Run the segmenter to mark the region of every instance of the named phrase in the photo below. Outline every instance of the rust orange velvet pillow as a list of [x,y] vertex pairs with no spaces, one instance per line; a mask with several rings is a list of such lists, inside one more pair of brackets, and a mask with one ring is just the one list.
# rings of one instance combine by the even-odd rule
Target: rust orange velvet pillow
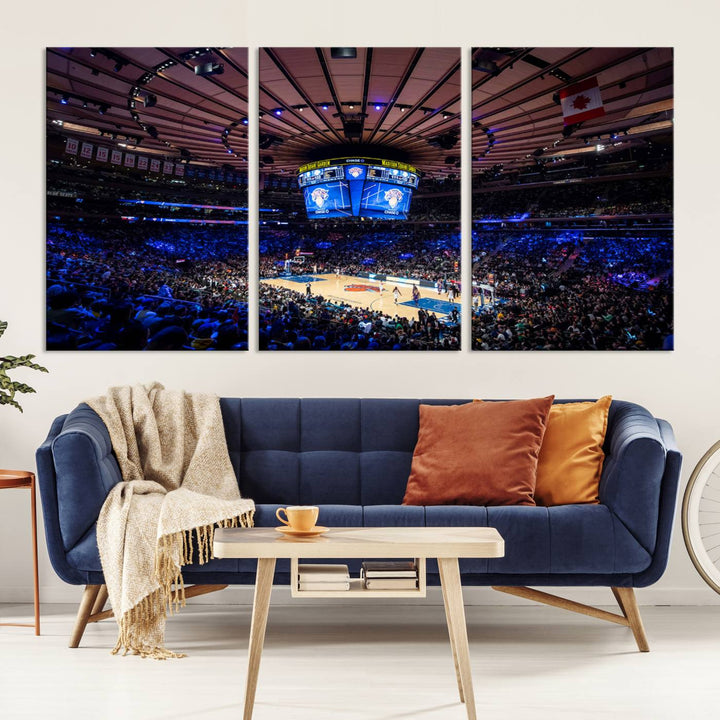
[[535,504],[547,506],[578,503],[598,503],[598,489],[604,458],[603,445],[607,429],[608,415],[612,397],[604,396],[597,401],[553,405],[549,414],[547,427],[539,457],[535,495]]
[[538,399],[498,402],[470,403],[452,406],[420,405],[420,420],[418,436],[403,505],[434,505],[451,504],[474,505],[533,505],[538,457],[553,396]]

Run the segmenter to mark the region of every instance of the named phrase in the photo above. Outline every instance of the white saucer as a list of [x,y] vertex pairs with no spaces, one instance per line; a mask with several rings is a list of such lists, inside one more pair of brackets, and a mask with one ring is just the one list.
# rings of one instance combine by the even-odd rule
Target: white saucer
[[304,537],[312,537],[320,535],[328,531],[329,527],[317,526],[305,531],[294,529],[288,526],[281,526],[274,529],[279,532],[289,536]]

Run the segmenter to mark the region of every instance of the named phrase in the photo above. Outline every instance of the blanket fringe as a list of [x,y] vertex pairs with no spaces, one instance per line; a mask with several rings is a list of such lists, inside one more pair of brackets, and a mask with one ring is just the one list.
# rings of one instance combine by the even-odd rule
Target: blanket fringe
[[[123,656],[129,653],[160,660],[186,657],[185,653],[176,653],[158,644],[152,645],[138,638],[163,637],[159,628],[167,616],[175,614],[186,605],[184,581],[182,575],[182,567],[194,562],[193,532],[195,533],[198,550],[198,564],[204,564],[211,559],[215,528],[252,527],[254,522],[254,509],[240,515],[225,519],[213,524],[162,536],[158,540],[155,559],[155,576],[160,586],[123,615],[118,621],[119,633],[117,642],[111,654],[116,654],[123,650]],[[180,549],[180,566],[176,564],[176,548]]]
[[[215,528],[252,527],[254,522],[254,509],[240,515],[221,520],[213,524],[180,531],[159,538],[155,561],[155,576],[164,592],[168,614],[172,615],[178,612],[181,607],[185,607],[185,589],[182,574],[182,567],[196,562],[202,565],[214,558],[212,552]],[[175,547],[180,550],[180,566],[176,564],[174,553]],[[195,546],[197,546],[198,555],[195,559]],[[196,536],[193,543],[193,532]]]
[[139,638],[151,638],[159,634],[159,625],[166,617],[165,602],[163,588],[158,589],[146,597],[142,601],[125,613],[118,622],[119,628],[119,634],[117,642],[111,653],[116,654],[122,650],[124,656],[130,652],[143,658],[149,657],[160,660],[185,657],[185,653],[178,653],[171,651],[159,644],[150,644]]

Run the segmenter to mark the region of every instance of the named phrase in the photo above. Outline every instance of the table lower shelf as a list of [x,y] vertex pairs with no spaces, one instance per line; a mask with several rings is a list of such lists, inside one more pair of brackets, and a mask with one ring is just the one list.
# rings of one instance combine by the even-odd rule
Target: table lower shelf
[[361,578],[351,578],[349,590],[300,590],[298,586],[299,582],[298,571],[298,559],[291,559],[290,581],[291,585],[291,596],[299,598],[410,598],[426,598],[426,577],[425,558],[416,558],[415,560],[418,570],[418,588],[408,589],[376,590],[365,588]]

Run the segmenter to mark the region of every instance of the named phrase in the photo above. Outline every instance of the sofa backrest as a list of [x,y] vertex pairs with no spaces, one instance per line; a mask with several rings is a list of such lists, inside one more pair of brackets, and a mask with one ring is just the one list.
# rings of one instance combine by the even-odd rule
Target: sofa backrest
[[402,502],[410,470],[413,451],[417,440],[419,421],[419,404],[460,404],[469,400],[362,399],[313,398],[309,399],[248,399],[222,398],[221,405],[230,456],[239,479],[241,492],[258,503],[305,504],[398,504]]

